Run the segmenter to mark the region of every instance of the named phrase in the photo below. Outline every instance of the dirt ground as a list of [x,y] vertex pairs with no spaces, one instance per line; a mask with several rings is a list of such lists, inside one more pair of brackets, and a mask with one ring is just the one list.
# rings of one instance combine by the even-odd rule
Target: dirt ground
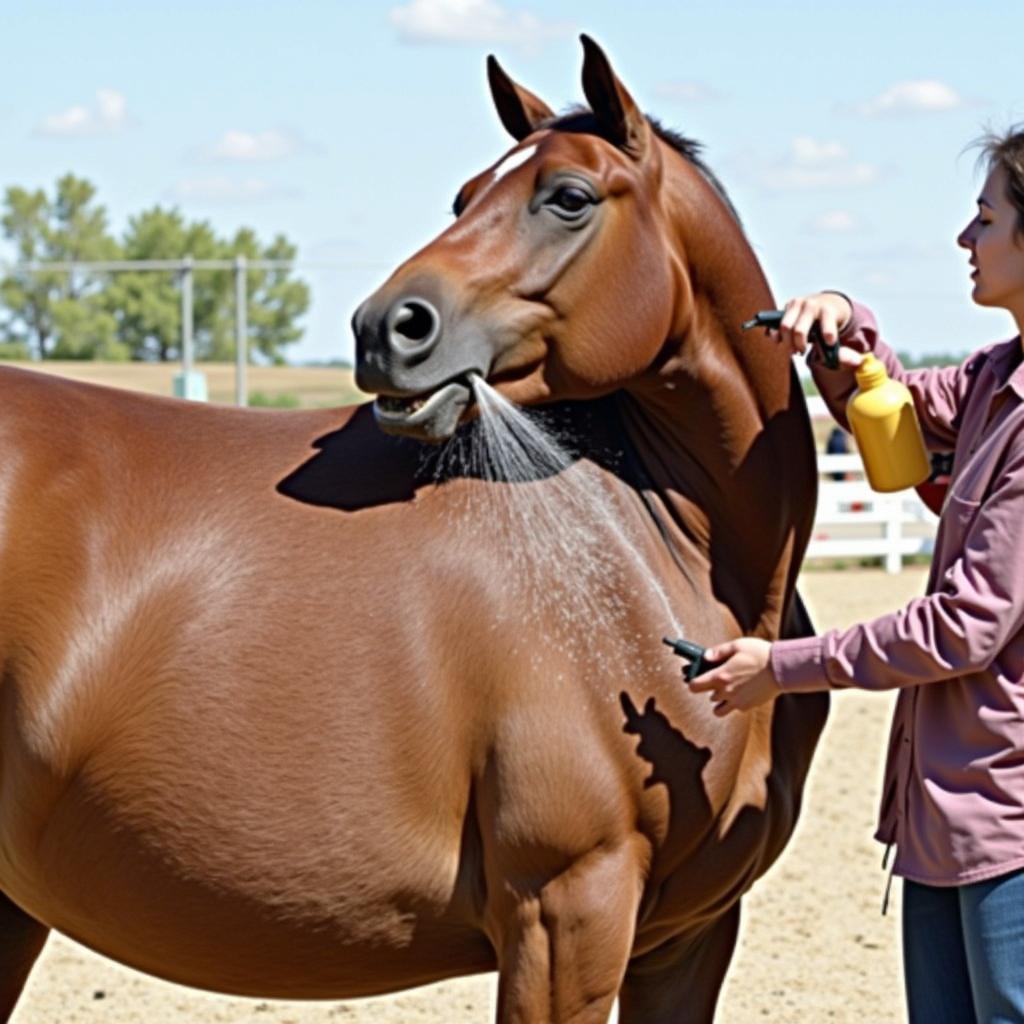
[[[811,775],[802,821],[783,857],[746,898],[743,929],[717,1019],[728,1024],[836,1022],[886,1024],[903,1020],[898,937],[900,890],[897,880],[888,917],[879,914],[885,877],[880,867],[881,848],[871,840],[891,695],[839,693]],[[54,935],[34,972],[14,1022],[24,1024],[99,1022],[121,1024],[192,1022],[254,1022],[258,1024],[467,1024],[491,1021],[494,999],[493,975],[444,983],[393,997],[325,1004],[266,1002],[217,997],[157,981],[114,964]],[[925,569],[915,567],[893,577],[876,570],[805,573],[800,586],[819,629],[846,624],[892,609],[923,590]]]

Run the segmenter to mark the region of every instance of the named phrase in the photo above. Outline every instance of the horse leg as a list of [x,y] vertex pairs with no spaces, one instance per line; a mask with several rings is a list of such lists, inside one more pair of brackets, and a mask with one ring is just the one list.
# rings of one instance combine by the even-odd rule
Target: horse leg
[[507,901],[498,930],[499,977],[497,1012],[498,1024],[606,1024],[621,983],[632,943],[640,889],[638,870],[634,855],[626,847],[596,849],[535,891]]
[[42,949],[49,931],[48,927],[28,915],[0,892],[0,1022],[8,1021],[13,1012],[32,967]]
[[631,962],[620,994],[619,1024],[712,1024],[720,989],[734,949],[739,927],[739,901],[727,912],[697,933],[683,935]]

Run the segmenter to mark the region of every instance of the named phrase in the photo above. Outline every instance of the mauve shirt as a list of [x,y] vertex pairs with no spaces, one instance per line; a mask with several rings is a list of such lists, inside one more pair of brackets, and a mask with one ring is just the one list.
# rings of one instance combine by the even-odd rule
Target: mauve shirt
[[[869,690],[900,689],[893,720],[876,839],[898,846],[894,872],[930,885],[959,885],[992,878],[1024,866],[1024,375],[1020,337],[979,350],[958,367],[906,371],[880,337],[871,311],[855,303],[853,317],[842,333],[842,343],[860,351],[872,351],[912,393],[928,448],[955,452],[951,483],[941,516],[926,593],[898,611],[842,630],[772,644],[771,664],[782,690],[795,692],[854,687]],[[818,386],[838,421],[846,426],[845,402],[856,386],[852,370],[824,370],[816,353],[810,360]]]

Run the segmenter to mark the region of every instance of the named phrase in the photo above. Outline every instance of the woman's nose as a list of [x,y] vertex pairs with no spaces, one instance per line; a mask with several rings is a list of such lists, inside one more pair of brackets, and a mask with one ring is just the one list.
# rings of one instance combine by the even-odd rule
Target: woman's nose
[[975,230],[977,222],[976,216],[970,221],[960,233],[957,238],[957,244],[963,248],[973,250],[975,238]]

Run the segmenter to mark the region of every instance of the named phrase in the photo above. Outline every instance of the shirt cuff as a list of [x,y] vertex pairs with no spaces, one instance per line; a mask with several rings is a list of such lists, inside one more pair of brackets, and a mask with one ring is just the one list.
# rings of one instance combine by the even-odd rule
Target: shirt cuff
[[812,636],[772,642],[770,654],[770,666],[779,688],[784,692],[814,692],[831,690],[831,686],[825,673],[822,636]]

